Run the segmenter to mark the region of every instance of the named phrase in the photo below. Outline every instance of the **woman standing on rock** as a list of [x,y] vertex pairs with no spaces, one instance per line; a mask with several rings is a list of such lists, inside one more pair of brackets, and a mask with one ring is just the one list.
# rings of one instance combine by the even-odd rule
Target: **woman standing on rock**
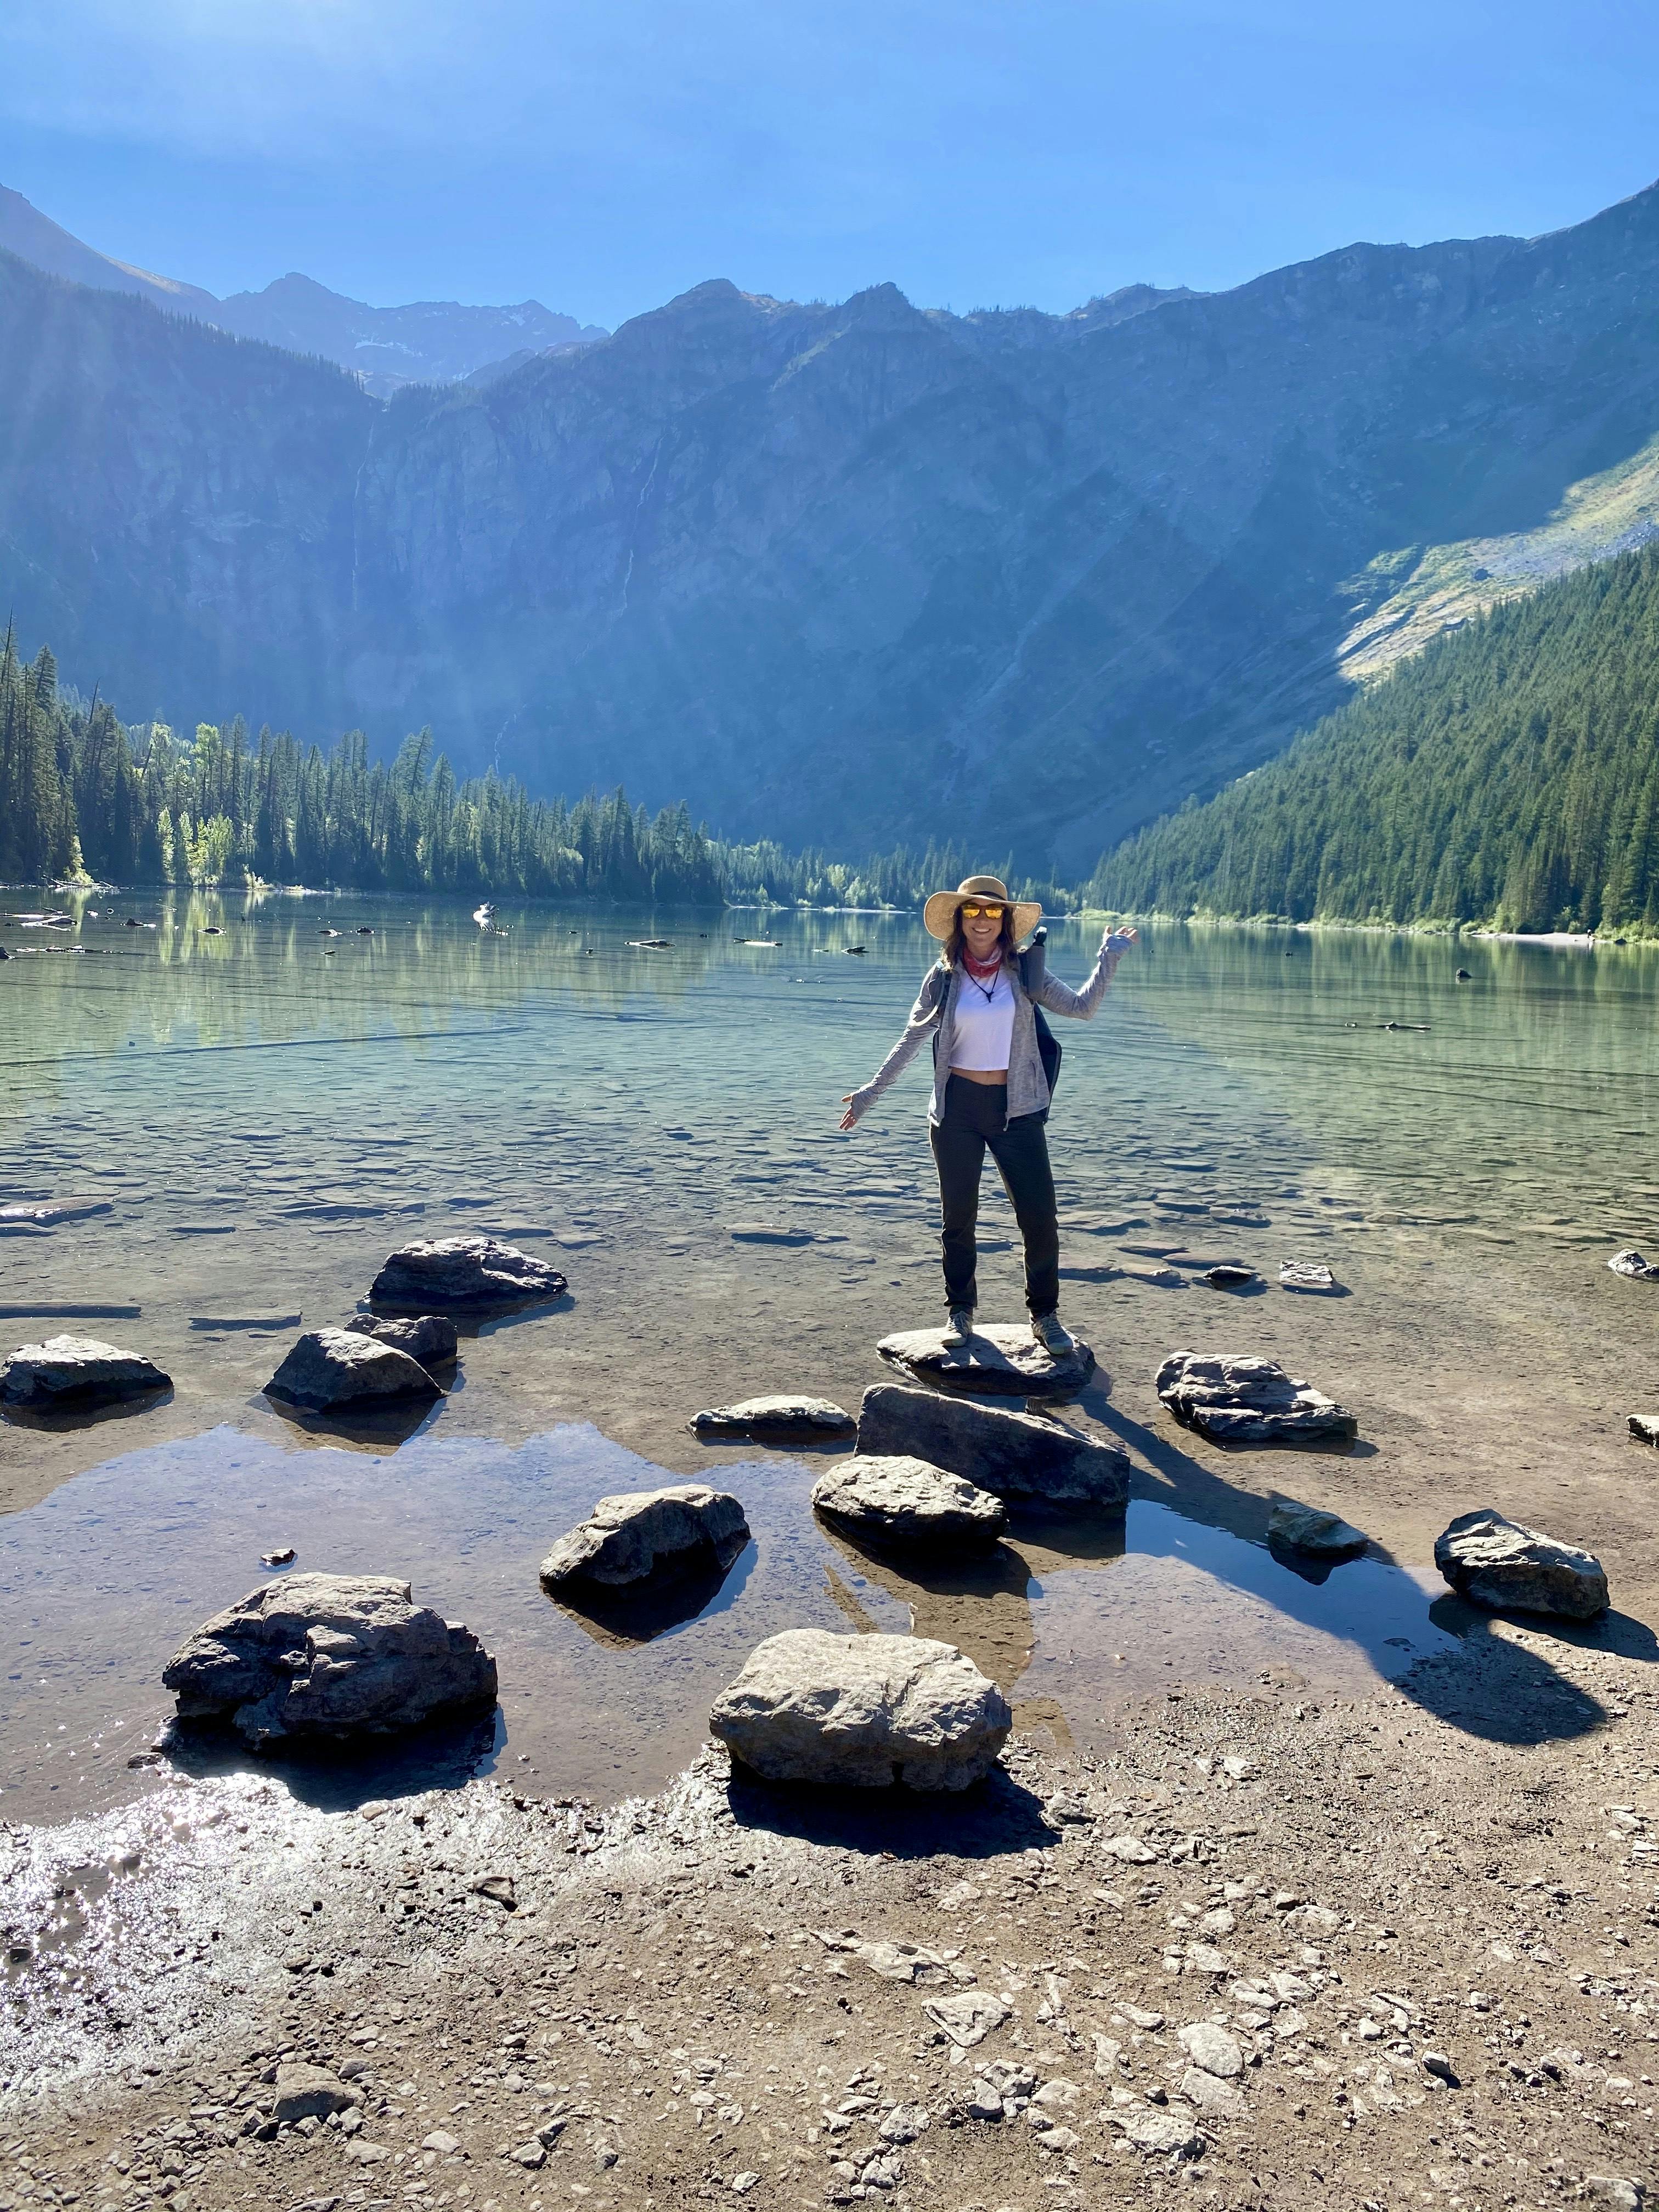
[[934,1073],[928,1117],[943,1206],[942,1252],[949,1323],[944,1342],[957,1346],[971,1338],[976,1296],[976,1215],[983,1158],[988,1146],[1014,1207],[1024,1244],[1027,1299],[1033,1339],[1057,1359],[1074,1348],[1059,1317],[1059,1246],[1056,1200],[1044,1130],[1060,1051],[1039,1021],[1037,1007],[1085,1020],[1095,1013],[1123,951],[1138,940],[1136,931],[1107,932],[1088,982],[1077,993],[1046,973],[1040,945],[1020,955],[1015,948],[1042,919],[1038,902],[1012,902],[1000,879],[975,875],[927,899],[922,919],[930,934],[945,944],[945,953],[926,976],[903,1033],[871,1081],[843,1099],[842,1130],[850,1130],[913,1057],[926,1036],[933,1036]]

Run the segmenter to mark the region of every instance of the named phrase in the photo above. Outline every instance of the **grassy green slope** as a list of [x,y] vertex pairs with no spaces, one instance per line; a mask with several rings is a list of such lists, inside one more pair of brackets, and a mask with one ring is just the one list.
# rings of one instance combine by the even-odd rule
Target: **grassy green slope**
[[1316,726],[1278,762],[1141,832],[1102,860],[1091,901],[1120,910],[1414,924],[1480,923],[1505,929],[1659,935],[1659,549],[1648,549],[1581,570],[1468,624]]

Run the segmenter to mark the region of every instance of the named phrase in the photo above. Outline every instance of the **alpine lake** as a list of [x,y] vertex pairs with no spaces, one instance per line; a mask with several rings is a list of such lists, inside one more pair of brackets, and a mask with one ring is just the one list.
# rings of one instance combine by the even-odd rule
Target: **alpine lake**
[[[0,896],[0,1204],[72,1198],[98,1210],[0,1237],[3,1348],[68,1329],[147,1353],[173,1377],[171,1395],[127,1413],[0,1423],[0,1817],[65,1820],[152,1786],[164,1663],[200,1622],[270,1576],[261,1557],[293,1546],[298,1569],[388,1572],[482,1636],[500,1662],[501,1708],[481,1730],[287,1771],[292,1787],[337,1802],[492,1769],[532,1791],[611,1799],[656,1789],[696,1752],[711,1699],[762,1638],[787,1626],[918,1632],[959,1643],[1009,1693],[1018,1727],[1060,1744],[1104,1744],[1127,1705],[1208,1678],[1288,1695],[1359,1694],[1484,1631],[1432,1571],[1432,1540],[1453,1513],[1491,1504],[1604,1556],[1619,1624],[1651,1607],[1653,1455],[1625,1435],[1626,1414],[1655,1407],[1654,1289],[1607,1270],[1614,1249],[1659,1239],[1653,952],[1346,932],[1147,927],[1092,1024],[1055,1023],[1066,1055],[1049,1133],[1061,1199],[1064,1316],[1097,1354],[1097,1379],[1061,1418],[1124,1444],[1137,1470],[1127,1512],[1021,1519],[988,1559],[926,1568],[867,1553],[814,1518],[808,1498],[826,1455],[700,1443],[684,1426],[696,1409],[768,1390],[812,1390],[848,1407],[886,1374],[875,1342],[942,1311],[921,1064],[848,1136],[837,1115],[896,1036],[933,949],[913,916],[820,913],[628,914],[503,904],[487,927],[463,903],[356,896],[108,894],[49,900],[67,927],[25,922],[18,893]],[[350,1316],[388,1251],[412,1238],[484,1231],[557,1261],[569,1296],[467,1334],[449,1395],[398,1421],[339,1425],[276,1406],[261,1388],[299,1332]],[[540,1556],[603,1495],[697,1477],[737,1492],[752,1540],[687,1618],[618,1628],[553,1603],[537,1582]],[[1347,1449],[1225,1451],[1175,1426],[1152,1389],[1159,1360],[1176,1349],[1267,1352],[1356,1412],[1360,1439]],[[1363,1557],[1317,1568],[1269,1548],[1266,1519],[1276,1494],[1332,1507],[1373,1538]],[[989,1169],[981,1212],[981,1317],[1023,1316],[1018,1237]],[[1053,972],[1081,981],[1099,928],[1063,921],[1050,931]],[[1338,1293],[1302,1297],[1278,1286],[1282,1260],[1328,1265]],[[1261,1271],[1249,1292],[1212,1289],[1195,1263],[1228,1259]],[[756,1222],[800,1232],[789,1244],[733,1237]]]

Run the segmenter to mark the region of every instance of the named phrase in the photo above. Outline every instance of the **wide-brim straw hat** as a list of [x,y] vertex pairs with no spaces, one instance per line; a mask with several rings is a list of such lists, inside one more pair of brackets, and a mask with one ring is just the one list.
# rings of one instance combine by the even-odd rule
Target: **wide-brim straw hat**
[[1012,907],[1015,942],[1027,935],[1042,920],[1042,908],[1037,901],[1012,901],[1003,882],[989,875],[975,875],[963,880],[954,891],[939,891],[928,896],[923,908],[924,925],[930,934],[942,942],[948,941],[955,927],[957,908],[963,901],[975,899]]

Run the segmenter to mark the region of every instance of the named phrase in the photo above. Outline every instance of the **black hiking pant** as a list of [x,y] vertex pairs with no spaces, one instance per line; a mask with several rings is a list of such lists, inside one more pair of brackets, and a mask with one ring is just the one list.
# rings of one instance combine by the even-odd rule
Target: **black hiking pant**
[[939,1181],[943,1219],[941,1243],[947,1305],[973,1309],[976,1304],[976,1223],[980,1183],[986,1150],[989,1148],[1012,1203],[1024,1243],[1028,1310],[1036,1317],[1055,1311],[1059,1302],[1059,1241],[1055,1194],[1042,1117],[1036,1113],[1008,1119],[1006,1085],[980,1085],[951,1076],[947,1082],[943,1123],[929,1129]]

